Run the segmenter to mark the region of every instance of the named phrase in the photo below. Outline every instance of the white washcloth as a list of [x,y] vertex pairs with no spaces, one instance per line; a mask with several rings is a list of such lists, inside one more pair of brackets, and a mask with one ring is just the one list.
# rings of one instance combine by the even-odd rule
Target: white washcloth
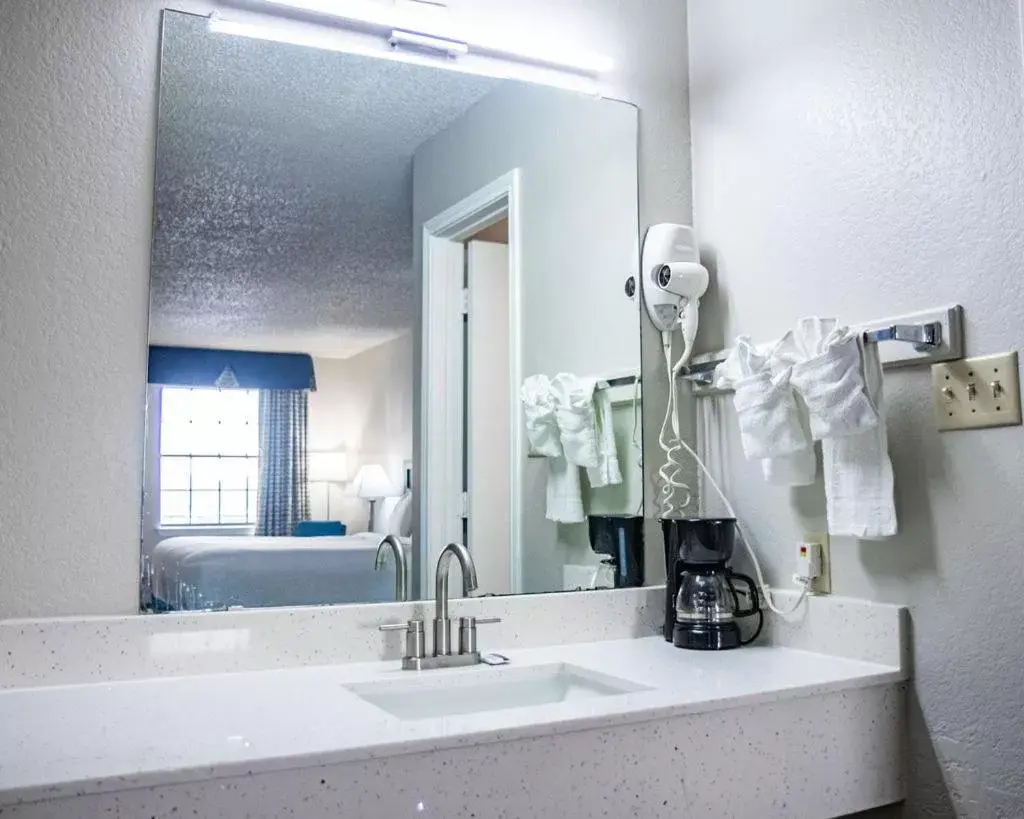
[[815,440],[860,434],[878,425],[879,415],[868,393],[865,381],[863,361],[863,344],[859,334],[848,334],[838,339],[833,339],[826,349],[808,360],[792,365],[790,382],[801,395],[808,409],[811,433]]
[[551,382],[546,375],[534,375],[525,379],[521,388],[521,399],[524,410],[524,417],[527,437],[531,454],[549,457],[559,457],[563,454],[558,426],[555,413],[557,402],[552,390]]
[[861,356],[866,392],[877,414],[876,424],[861,433],[825,438],[822,444],[829,534],[874,539],[896,535],[898,528],[893,492],[893,473],[888,450],[882,383],[882,374],[877,345],[864,343],[858,336],[857,344]]
[[736,389],[734,404],[737,411],[744,451],[748,458],[761,458],[762,472],[769,483],[785,486],[804,486],[814,482],[816,475],[816,460],[807,430],[807,422],[791,391],[788,368],[781,369],[774,378],[770,373],[772,360],[756,350],[748,336],[739,336],[727,359],[715,370],[715,386],[720,389]]

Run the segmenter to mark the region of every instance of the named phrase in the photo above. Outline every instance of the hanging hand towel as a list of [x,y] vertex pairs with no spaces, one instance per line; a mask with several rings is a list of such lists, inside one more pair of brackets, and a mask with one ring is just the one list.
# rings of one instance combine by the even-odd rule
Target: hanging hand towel
[[608,382],[598,381],[593,399],[596,412],[598,455],[598,465],[587,469],[590,486],[596,488],[621,484],[622,479],[614,433],[612,407]]
[[858,336],[856,342],[859,351],[866,394],[876,414],[877,421],[873,426],[858,434],[847,434],[840,437],[826,437],[822,443],[829,534],[874,539],[896,535],[898,528],[893,492],[893,474],[888,448],[883,395],[882,374],[877,345],[867,344]]
[[565,457],[547,458],[548,470],[546,493],[546,518],[559,523],[580,523],[586,520],[582,500],[580,472],[579,467],[568,462]]
[[555,415],[557,420],[563,452],[570,464],[588,468],[597,468],[600,464],[600,450],[594,394],[597,381],[593,378],[580,378],[568,373],[560,373],[551,381],[552,391],[556,399]]

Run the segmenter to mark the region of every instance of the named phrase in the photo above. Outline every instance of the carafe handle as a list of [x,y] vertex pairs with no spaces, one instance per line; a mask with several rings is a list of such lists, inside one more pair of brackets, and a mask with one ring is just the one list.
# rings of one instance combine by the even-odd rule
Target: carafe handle
[[[741,573],[729,571],[729,579],[730,587],[737,580],[747,585],[749,590],[748,595],[750,602],[750,608],[741,608],[737,604],[737,609],[734,614],[737,617],[745,617],[757,614],[761,611],[758,594],[757,587],[753,579],[747,575]],[[735,588],[733,592],[735,596]]]

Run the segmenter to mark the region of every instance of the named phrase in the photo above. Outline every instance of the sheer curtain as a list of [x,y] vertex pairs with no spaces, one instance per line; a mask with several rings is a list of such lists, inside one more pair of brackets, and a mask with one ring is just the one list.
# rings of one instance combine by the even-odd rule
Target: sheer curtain
[[270,389],[259,391],[259,471],[256,534],[264,536],[292,535],[296,523],[310,518],[310,507],[308,487],[308,392],[304,390]]

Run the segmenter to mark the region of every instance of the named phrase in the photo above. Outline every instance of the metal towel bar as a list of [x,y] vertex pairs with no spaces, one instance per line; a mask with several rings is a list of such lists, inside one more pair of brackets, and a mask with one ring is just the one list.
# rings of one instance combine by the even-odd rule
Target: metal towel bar
[[[942,321],[934,321],[917,324],[894,324],[886,327],[865,331],[863,335],[865,343],[877,343],[885,341],[893,341],[913,344],[916,351],[925,352],[941,347],[943,341],[942,334]],[[713,384],[715,368],[725,360],[724,354],[693,364],[682,371],[679,377],[698,386],[705,387]]]

